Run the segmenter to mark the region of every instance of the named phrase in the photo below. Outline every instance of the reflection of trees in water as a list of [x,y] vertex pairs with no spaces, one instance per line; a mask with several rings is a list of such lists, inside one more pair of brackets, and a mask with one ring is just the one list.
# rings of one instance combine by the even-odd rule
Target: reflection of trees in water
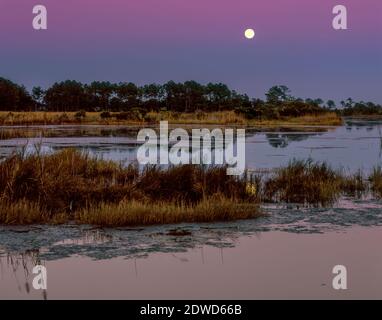
[[362,128],[367,127],[367,130],[373,130],[376,126],[380,126],[382,125],[382,121],[381,119],[371,120],[364,120],[348,119],[350,120],[345,120],[345,123],[347,127],[354,127],[358,130]]
[[266,133],[266,138],[271,146],[275,148],[284,148],[288,146],[291,142],[297,142],[306,140],[311,137],[314,136],[321,135],[317,133],[312,134],[308,134],[304,133],[305,134],[297,133],[287,133],[283,134],[277,133]]
[[105,152],[107,152],[107,153],[111,151],[117,153],[134,153],[139,145],[135,144],[129,144],[125,146],[121,146],[114,144],[105,144],[103,145],[79,145],[67,146],[69,145],[61,146],[52,146],[52,150],[56,152],[64,149],[70,147],[72,147],[82,151],[86,153],[97,154],[101,154]]
[[101,126],[97,127],[68,127],[64,128],[60,127],[42,127],[30,128],[26,127],[18,128],[0,128],[0,138],[22,138],[45,137],[55,138],[88,137],[123,137],[136,138],[139,129],[134,127],[120,128],[113,127],[109,128]]
[[346,130],[351,131],[354,127],[357,131],[365,128],[367,132],[370,132],[376,130],[378,133],[378,137],[380,142],[379,145],[379,156],[381,159],[382,155],[382,129],[381,131],[382,125],[382,120],[363,120],[365,121],[359,120],[360,121],[352,120],[348,120],[344,123],[346,123]]
[[[266,138],[271,146],[275,148],[284,148],[288,146],[292,142],[297,142],[306,140],[313,136],[317,136],[323,133],[267,133]],[[139,143],[130,143],[123,146],[119,146],[118,144],[104,145],[94,145],[96,146],[87,145],[86,147],[80,146],[78,147],[85,151],[89,151],[95,154],[104,152],[112,151],[118,153],[126,152],[131,153],[135,152],[137,148],[142,144]],[[211,151],[214,151],[216,148],[216,143],[213,138],[211,141]],[[173,144],[170,143],[168,147],[170,151]],[[223,140],[223,150],[225,150],[224,138]],[[190,143],[189,150],[191,152],[191,141]],[[158,146],[153,145],[153,148],[157,148]]]
[[[29,294],[35,290],[32,285],[34,277],[38,275],[33,273],[33,268],[37,265],[43,265],[45,264],[43,260],[45,260],[44,253],[49,255],[50,249],[57,247],[62,248],[62,246],[71,246],[75,247],[82,246],[89,246],[97,244],[110,243],[112,236],[103,232],[101,229],[92,228],[83,232],[79,238],[67,239],[63,239],[59,241],[55,238],[49,239],[49,244],[46,246],[41,245],[39,249],[31,249],[16,251],[8,249],[7,246],[2,246],[0,253],[0,267],[1,275],[3,276],[5,272],[10,272],[12,277],[14,278],[16,287],[19,292]],[[47,290],[42,290],[42,297],[45,301],[47,298]],[[27,232],[28,229],[22,232],[26,234],[33,231]],[[64,253],[61,257],[56,257],[59,258],[67,257]],[[48,271],[48,279],[49,277],[49,269]],[[1,279],[0,281],[0,288],[1,286]]]
[[60,130],[54,129],[49,136],[60,137],[136,137],[138,130],[135,128],[112,128],[96,127],[94,128],[89,128],[77,129],[79,128],[72,129]]
[[[7,266],[7,270],[11,271],[16,282],[16,285],[19,292],[24,292],[30,295],[33,278],[34,276],[32,272],[33,268],[37,265],[41,265],[40,254],[39,250],[35,249],[36,250],[27,250],[21,253],[16,253],[8,252],[4,255],[0,255],[0,260],[1,274],[3,274],[5,265]],[[45,301],[47,298],[47,291],[42,289],[42,296]],[[21,279],[19,278],[21,273],[23,275]]]

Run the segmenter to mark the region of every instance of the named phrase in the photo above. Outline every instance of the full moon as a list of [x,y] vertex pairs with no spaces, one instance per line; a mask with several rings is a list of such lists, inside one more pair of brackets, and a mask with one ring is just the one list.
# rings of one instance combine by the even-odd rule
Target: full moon
[[249,28],[250,29],[246,29],[244,33],[245,37],[248,39],[253,39],[255,35],[255,31],[253,29]]

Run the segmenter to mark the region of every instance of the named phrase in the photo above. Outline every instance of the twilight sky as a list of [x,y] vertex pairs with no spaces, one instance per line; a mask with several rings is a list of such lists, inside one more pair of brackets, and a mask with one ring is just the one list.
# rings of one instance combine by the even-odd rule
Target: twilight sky
[[[211,81],[226,83],[232,88],[255,97],[263,97],[266,90],[272,85],[283,84],[289,86],[294,96],[341,100],[350,96],[358,100],[369,100],[382,103],[382,0],[376,0],[40,0],[0,0],[0,75],[31,88],[34,84],[46,87],[57,81],[72,79],[88,82],[95,80],[130,81],[140,84],[156,82],[195,80],[204,83]],[[348,30],[338,32],[332,28],[332,8],[338,4],[346,5],[348,10]],[[32,7],[38,4],[44,4],[48,10],[48,30],[37,31],[32,28]],[[246,28],[256,29],[256,37],[252,40],[245,39],[243,33]]]

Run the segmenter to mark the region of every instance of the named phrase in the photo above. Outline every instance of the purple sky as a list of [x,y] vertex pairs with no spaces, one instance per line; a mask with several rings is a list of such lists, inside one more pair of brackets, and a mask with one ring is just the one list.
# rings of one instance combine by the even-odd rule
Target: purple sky
[[[73,79],[88,82],[93,80],[130,81],[140,84],[155,82],[194,80],[204,83],[211,81],[225,83],[240,92],[247,93],[251,96],[262,97],[269,87],[276,84],[284,84],[290,87],[295,96],[340,100],[349,97],[382,103],[382,0],[376,0],[42,0],[0,0],[0,75],[30,87],[34,85],[48,86],[55,81]],[[338,4],[346,5],[348,10],[348,31],[335,31],[332,27],[332,8]],[[44,4],[48,10],[48,30],[36,31],[32,29],[32,7],[38,4]],[[252,40],[245,39],[242,32],[249,27],[256,30],[256,37]]]

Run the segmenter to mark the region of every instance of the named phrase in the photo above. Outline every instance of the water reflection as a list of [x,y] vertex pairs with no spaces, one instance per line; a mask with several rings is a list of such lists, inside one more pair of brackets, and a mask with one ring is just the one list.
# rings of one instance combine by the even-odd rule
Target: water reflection
[[[360,169],[367,173],[375,166],[379,164],[382,156],[382,121],[376,121],[346,120],[345,126],[336,127],[324,127],[274,128],[270,129],[252,128],[246,128],[246,166],[250,169],[270,169],[288,164],[291,159],[304,159],[311,158],[317,161],[325,161],[334,167],[354,172]],[[135,137],[140,127],[103,127],[91,126],[79,127],[52,126],[43,129],[50,133],[44,138],[24,138],[0,140],[0,157],[4,157],[21,148],[27,144],[27,149],[33,152],[35,143],[41,143],[43,152],[53,152],[64,148],[71,147],[86,151],[96,156],[100,155],[105,159],[126,163],[135,162],[138,145]],[[6,128],[6,130],[18,130],[14,129]]]
[[292,142],[298,142],[306,140],[314,136],[317,136],[321,134],[317,133],[310,134],[304,133],[305,134],[300,133],[285,133],[287,134],[279,133],[267,133],[265,136],[271,146],[275,148],[285,148]]
[[[37,265],[44,265],[45,263],[40,258],[38,249],[34,249],[32,250],[26,250],[23,252],[7,252],[4,254],[0,254],[0,265],[2,278],[4,277],[4,273],[8,272],[12,273],[16,287],[19,293],[28,295],[31,294],[33,279],[34,276],[32,272],[33,268]],[[48,296],[47,294],[47,290],[43,289],[45,290],[40,290],[42,299],[47,300]]]
[[[238,237],[234,246],[229,247],[208,245],[192,248],[186,251],[153,252],[147,257],[117,257],[99,260],[90,259],[85,256],[75,255],[57,260],[42,260],[43,250],[32,254],[26,253],[22,255],[15,253],[9,257],[14,263],[7,263],[7,256],[0,257],[1,270],[2,274],[0,294],[0,298],[57,299],[100,299],[232,299],[308,299],[312,298],[327,299],[361,299],[381,299],[382,278],[379,273],[382,266],[381,254],[378,249],[382,231],[381,227],[366,228],[352,227],[325,233],[293,233],[276,231],[270,232],[265,231]],[[32,279],[24,275],[29,274],[35,263],[36,255],[48,269],[48,293],[31,288]],[[332,267],[339,263],[346,265],[351,271],[351,286],[345,291],[332,290]]]

